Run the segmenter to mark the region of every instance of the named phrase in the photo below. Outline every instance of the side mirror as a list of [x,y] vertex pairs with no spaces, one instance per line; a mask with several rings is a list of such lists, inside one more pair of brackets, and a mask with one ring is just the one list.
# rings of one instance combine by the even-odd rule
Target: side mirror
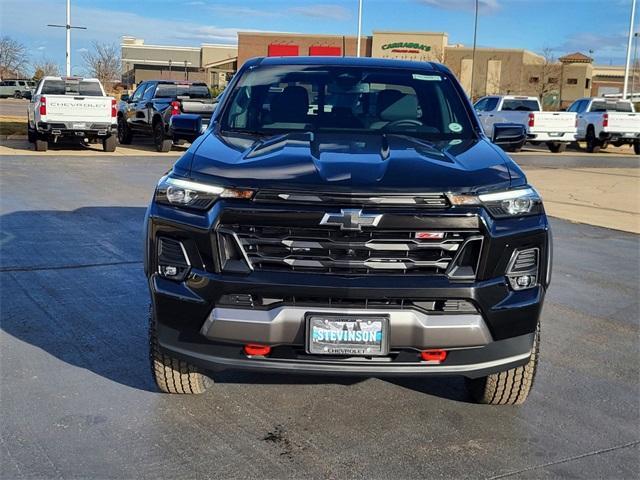
[[121,101],[126,102],[128,103],[130,100],[130,95],[125,93],[126,94],[122,94],[120,98]]
[[174,140],[182,139],[191,142],[203,133],[202,119],[200,115],[192,114],[179,114],[171,117],[169,128]]
[[502,123],[500,124],[494,124],[492,142],[507,151],[520,149],[526,141],[526,130],[523,124],[512,124]]

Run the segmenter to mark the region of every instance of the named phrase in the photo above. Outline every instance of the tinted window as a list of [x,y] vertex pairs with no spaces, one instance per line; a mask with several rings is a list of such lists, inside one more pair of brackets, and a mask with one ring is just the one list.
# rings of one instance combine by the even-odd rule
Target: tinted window
[[131,101],[136,101],[140,100],[148,85],[148,83],[144,83],[140,84],[131,97]]
[[619,102],[613,101],[609,102],[601,101],[594,101],[591,106],[590,112],[632,112],[631,104],[628,102]]
[[538,111],[540,110],[538,102],[536,100],[520,99],[505,99],[502,106],[502,111]]
[[41,92],[42,94],[59,95],[97,96],[102,96],[103,94],[98,82],[92,81],[76,80],[68,79],[66,80],[45,80]]
[[158,84],[155,97],[158,98],[179,98],[177,97],[196,99],[208,99],[212,97],[207,86],[203,84]]
[[487,104],[485,108],[486,111],[490,111],[494,110],[497,106],[499,99],[494,97],[488,99]]
[[475,110],[478,111],[485,111],[486,109],[487,104],[488,100],[487,98],[484,98],[480,100],[474,105]]
[[154,91],[155,87],[155,83],[150,83],[146,88],[142,97],[143,100],[152,100],[153,98]]
[[450,78],[437,72],[317,65],[289,65],[258,68],[245,72],[229,96],[221,120],[222,129],[227,130],[272,133],[295,131],[356,131],[360,133],[374,133],[382,131],[416,135],[434,139],[473,138],[474,134],[463,102]]

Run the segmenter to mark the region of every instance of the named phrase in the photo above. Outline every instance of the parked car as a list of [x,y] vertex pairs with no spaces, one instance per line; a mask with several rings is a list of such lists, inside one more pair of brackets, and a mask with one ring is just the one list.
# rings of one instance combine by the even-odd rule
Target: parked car
[[[231,82],[212,118],[212,123],[159,182],[146,215],[145,269],[151,294],[150,335],[152,372],[159,389],[169,393],[199,393],[205,389],[206,371],[229,368],[286,373],[376,376],[464,375],[476,401],[492,404],[522,404],[531,390],[538,360],[540,315],[551,272],[551,236],[541,199],[516,163],[486,137],[461,86],[446,67],[434,63],[365,58],[273,57],[248,60]],[[524,139],[523,126],[494,126],[494,143],[515,142]]]
[[523,125],[526,129],[528,141],[546,143],[550,151],[555,153],[564,151],[568,143],[575,141],[576,131],[576,114],[569,112],[543,112],[538,98],[534,97],[505,95],[507,96],[486,96],[477,101],[474,106],[486,134],[491,137],[494,123],[517,123]]
[[31,90],[33,87],[33,82],[28,80],[5,80],[0,82],[0,98],[6,98],[10,97],[17,98],[31,98]]
[[568,111],[577,113],[577,139],[587,143],[587,150],[594,154],[609,144],[620,146],[625,144],[632,145],[636,154],[640,154],[640,114],[635,112],[634,104],[628,100],[601,98],[582,98],[572,103]]
[[141,83],[131,96],[123,95],[121,107],[118,112],[118,137],[121,144],[130,144],[134,136],[152,136],[157,150],[161,152],[168,152],[174,143],[194,140],[192,135],[186,136],[179,130],[175,131],[171,128],[171,120],[175,115],[184,114],[191,114],[194,121],[198,121],[198,134],[205,131],[214,108],[213,100],[206,84],[170,81],[149,81]]
[[64,137],[71,137],[86,142],[101,142],[105,152],[115,152],[117,142],[116,99],[106,95],[101,84],[97,79],[87,78],[46,76],[40,81],[28,108],[28,138],[37,151],[46,151],[50,141],[55,142]]

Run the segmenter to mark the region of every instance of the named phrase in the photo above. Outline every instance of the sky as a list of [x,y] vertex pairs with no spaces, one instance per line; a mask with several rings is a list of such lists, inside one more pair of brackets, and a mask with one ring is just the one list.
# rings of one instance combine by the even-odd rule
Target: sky
[[[94,41],[119,44],[122,34],[143,38],[149,44],[198,46],[203,43],[236,43],[236,31],[267,31],[356,35],[357,29],[357,14],[358,0],[182,0],[72,0],[72,25],[87,26],[87,30],[72,30],[72,62],[74,74],[83,70],[82,54]],[[631,0],[480,0],[478,46],[505,48],[522,48],[537,52],[550,47],[556,56],[579,51],[588,54],[591,49],[596,64],[621,65],[625,59]],[[363,34],[370,34],[375,30],[416,31],[448,32],[450,44],[472,45],[474,0],[363,0]],[[64,66],[65,29],[46,27],[48,23],[65,24],[65,0],[0,0],[0,31],[24,44],[28,48],[31,63],[49,60]]]

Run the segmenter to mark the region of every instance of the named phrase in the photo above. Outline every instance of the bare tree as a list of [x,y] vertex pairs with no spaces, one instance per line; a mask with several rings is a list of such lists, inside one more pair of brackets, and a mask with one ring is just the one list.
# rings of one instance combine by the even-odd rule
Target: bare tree
[[2,36],[0,39],[0,78],[6,78],[12,76],[17,77],[23,74],[28,64],[28,56],[26,47],[24,45],[8,36]]
[[37,82],[42,78],[46,76],[59,76],[60,74],[59,66],[51,60],[46,59],[42,59],[42,60],[34,63],[33,65],[34,71],[33,80]]
[[117,44],[109,44],[94,42],[93,49],[86,52],[83,55],[87,70],[90,76],[97,78],[107,88],[115,83],[120,81],[121,71],[121,62],[119,50]]
[[537,82],[532,85],[540,101],[542,102],[545,96],[550,93],[556,91],[559,87],[559,79],[561,72],[561,65],[555,57],[551,48],[545,47],[542,51],[543,62],[537,68],[538,77],[537,78]]

